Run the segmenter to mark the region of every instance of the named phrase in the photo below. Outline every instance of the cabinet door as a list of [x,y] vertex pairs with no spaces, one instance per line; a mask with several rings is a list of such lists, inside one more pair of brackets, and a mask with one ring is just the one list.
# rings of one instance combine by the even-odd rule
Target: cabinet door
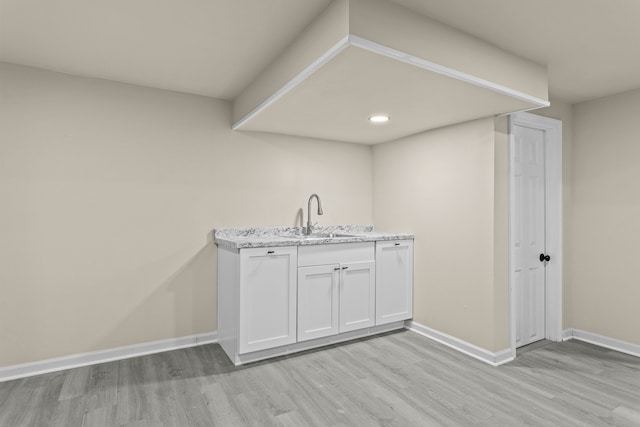
[[412,318],[413,262],[413,241],[409,240],[402,241],[380,242],[376,243],[376,325],[384,324]]
[[302,341],[338,334],[338,306],[339,300],[338,285],[340,273],[340,267],[337,264],[298,268],[298,318],[297,333],[298,341]]
[[375,322],[375,262],[373,261],[340,264],[341,270],[339,309],[339,332],[345,332],[373,326]]
[[240,303],[239,322],[239,353],[246,353],[293,343],[296,341],[296,308],[297,298],[296,293],[297,247],[277,247],[275,248],[252,248],[240,250],[240,286],[239,299]]

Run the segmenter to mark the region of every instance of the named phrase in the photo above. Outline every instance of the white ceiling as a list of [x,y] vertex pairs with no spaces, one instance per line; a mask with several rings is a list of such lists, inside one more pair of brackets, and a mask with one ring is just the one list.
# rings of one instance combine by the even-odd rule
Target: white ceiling
[[[251,81],[329,4],[329,0],[0,0],[0,60],[78,75],[100,78],[227,99],[233,99]],[[551,96],[570,102],[577,102],[640,87],[640,57],[637,46],[640,41],[640,0],[392,0],[400,4],[534,61],[548,65]]]
[[72,74],[99,78],[232,100],[266,66],[329,4],[329,0],[57,0],[0,0],[0,61],[8,62]]
[[541,64],[548,66],[550,96],[574,103],[596,98],[640,87],[640,0],[393,0],[403,5],[448,25],[453,26],[504,49]]
[[[356,47],[348,47],[290,91],[249,120],[239,129],[310,137],[367,144],[375,144],[394,140],[427,130],[489,116],[532,108],[532,103],[424,69]],[[378,113],[390,116],[389,122],[377,125],[368,122],[369,115]],[[392,84],[382,84],[390,78],[394,80]]]

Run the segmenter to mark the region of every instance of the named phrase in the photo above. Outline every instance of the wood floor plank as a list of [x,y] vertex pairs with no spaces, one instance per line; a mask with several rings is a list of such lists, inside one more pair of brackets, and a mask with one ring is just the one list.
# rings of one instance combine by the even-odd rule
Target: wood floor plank
[[113,362],[90,366],[89,375],[86,385],[86,390],[84,394],[85,400],[85,409],[89,411],[102,408],[112,408],[117,402],[118,368],[118,362]]
[[85,413],[82,426],[85,427],[112,427],[118,425],[117,420],[117,409],[115,405],[104,407],[99,407],[91,410]]
[[17,390],[21,381],[22,380],[15,380],[13,381],[9,381],[4,383],[4,387],[1,383],[0,386],[0,420],[1,420],[4,408],[7,403],[12,395],[14,394],[14,390]]
[[184,379],[171,381],[171,394],[172,398],[171,406],[174,412],[174,419],[179,420],[184,418],[187,422],[182,426],[189,427],[209,427],[213,424],[213,419],[209,410],[205,396],[202,393],[202,388],[200,382],[194,378],[186,378]]
[[236,406],[240,410],[240,414],[243,420],[243,425],[251,427],[272,427],[277,426],[276,420],[270,415],[267,409],[261,404],[262,398],[260,393],[251,391],[245,391],[235,396]]
[[640,411],[629,408],[623,405],[620,405],[613,410],[613,412],[616,422],[620,422],[621,418],[630,424],[640,426]]
[[276,417],[279,427],[310,427],[310,424],[308,424],[306,419],[299,413],[295,411],[291,411],[286,413],[281,414]]
[[124,424],[119,424],[120,427],[163,427],[163,425],[159,425],[145,419],[143,420],[138,420],[130,423]]
[[240,412],[232,398],[225,390],[220,382],[216,382],[205,386],[202,390],[211,418],[213,426],[243,426],[243,421]]
[[64,400],[78,397],[84,395],[88,389],[91,371],[93,367],[89,366],[81,367],[69,370],[66,375],[59,397],[60,400]]
[[[36,401],[40,401],[42,395],[46,393],[44,386],[44,380],[40,377],[33,377],[2,383],[0,383],[0,387],[10,387],[11,383],[15,382],[15,386],[11,387],[11,393],[7,396],[6,400],[2,405],[3,409],[0,413],[0,426],[23,426],[34,425],[37,419],[42,417],[33,409],[32,402]],[[55,406],[48,406],[42,409],[48,413],[52,411]]]
[[42,388],[43,392],[36,399],[32,399],[29,403],[29,408],[37,408],[35,411],[29,410],[33,415],[33,425],[46,425],[52,417],[55,410],[58,404],[60,395],[64,382],[66,376],[66,372],[57,372],[55,373],[47,374],[42,376],[43,383]]
[[84,404],[84,398],[81,396],[68,399],[60,400],[54,409],[50,419],[46,421],[46,423],[40,425],[51,427],[58,427],[81,426],[83,425],[85,413]]
[[628,427],[640,425],[640,359],[580,342],[551,343],[543,342],[519,352],[516,360],[497,368],[485,364],[409,331],[403,331],[238,367],[233,366],[218,345],[208,345],[146,356],[0,383],[0,427],[103,426],[143,427],[269,426],[324,427],[369,426],[394,427],[433,426],[507,426],[524,425],[547,426],[615,426]]

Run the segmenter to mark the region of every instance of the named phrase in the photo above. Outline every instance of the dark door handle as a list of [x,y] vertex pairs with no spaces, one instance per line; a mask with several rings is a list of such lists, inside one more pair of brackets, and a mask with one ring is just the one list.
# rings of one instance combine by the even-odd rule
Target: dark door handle
[[541,262],[548,261],[550,261],[550,257],[549,255],[541,254],[540,254],[539,258]]

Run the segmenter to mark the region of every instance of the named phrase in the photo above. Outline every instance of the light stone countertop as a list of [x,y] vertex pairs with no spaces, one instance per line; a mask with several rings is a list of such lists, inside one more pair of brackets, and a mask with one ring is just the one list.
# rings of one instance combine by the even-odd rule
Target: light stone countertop
[[397,240],[414,239],[414,234],[381,232],[373,230],[373,225],[340,225],[338,226],[317,226],[313,228],[314,233],[326,233],[349,234],[349,236],[344,236],[327,238],[319,237],[304,237],[302,233],[302,227],[257,227],[235,228],[214,228],[214,241],[217,245],[233,249],[263,247],[288,246],[311,245],[341,243],[364,242]]

